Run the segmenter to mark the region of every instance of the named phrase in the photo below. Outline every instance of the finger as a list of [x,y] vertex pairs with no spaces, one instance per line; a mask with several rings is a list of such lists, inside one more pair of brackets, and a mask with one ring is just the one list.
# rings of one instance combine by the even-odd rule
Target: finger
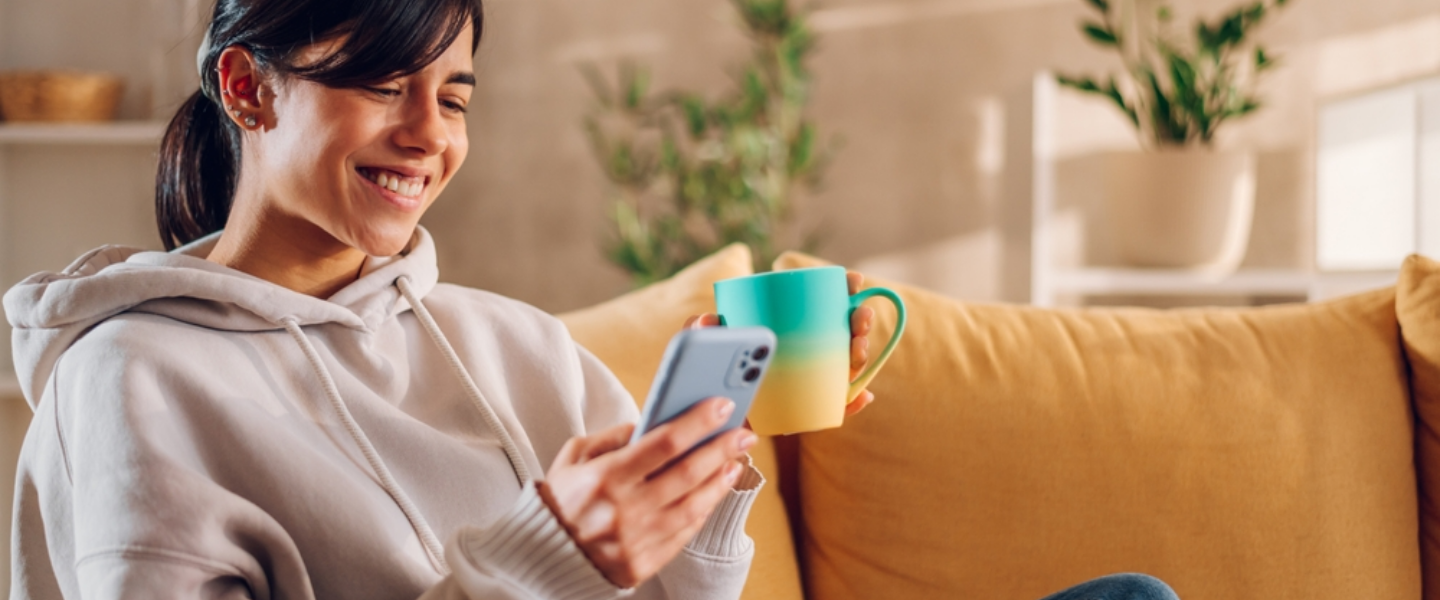
[[682,459],[670,465],[646,483],[643,493],[658,505],[667,505],[689,494],[732,464],[755,444],[758,439],[754,433],[744,429],[736,429],[716,437]]
[[864,275],[856,271],[847,271],[847,284],[849,292],[852,295],[860,291],[864,283]]
[[585,442],[580,458],[582,462],[614,451],[627,445],[634,430],[636,424],[625,423],[598,432],[584,438]]
[[724,398],[710,398],[695,405],[677,417],[644,434],[639,441],[618,457],[620,471],[630,478],[644,478],[688,450],[726,422],[734,410],[734,402]]
[[721,321],[718,315],[710,313],[705,313],[698,315],[694,315],[687,319],[683,328],[686,329],[698,329],[710,327],[716,327],[721,325]]
[[852,312],[851,317],[851,333],[852,337],[862,337],[869,334],[874,320],[875,311],[869,307],[861,306]]
[[858,337],[851,340],[850,362],[851,374],[852,378],[865,368],[868,362],[868,353],[869,339],[865,337]]
[[846,418],[857,414],[863,410],[874,401],[874,394],[868,390],[864,390],[856,399],[846,406],[845,413]]
[[737,462],[730,462],[726,468],[716,473],[690,493],[665,506],[652,524],[656,532],[674,532],[667,537],[660,538],[654,543],[641,547],[639,553],[667,559],[686,545],[705,524],[710,515],[731,489],[746,468]]

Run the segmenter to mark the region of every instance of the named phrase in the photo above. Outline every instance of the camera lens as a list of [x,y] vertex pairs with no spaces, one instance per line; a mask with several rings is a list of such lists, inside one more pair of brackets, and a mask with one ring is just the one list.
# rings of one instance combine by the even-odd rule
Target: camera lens
[[766,346],[760,346],[752,352],[751,358],[757,361],[764,360],[768,356],[769,352],[769,348]]
[[760,377],[761,371],[758,367],[751,367],[745,371],[743,378],[746,383],[753,383]]

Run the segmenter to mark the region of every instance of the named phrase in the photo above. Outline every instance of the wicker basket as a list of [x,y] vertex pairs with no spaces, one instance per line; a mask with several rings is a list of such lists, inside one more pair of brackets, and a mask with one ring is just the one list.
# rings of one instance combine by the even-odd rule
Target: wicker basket
[[110,74],[69,71],[13,71],[0,74],[0,119],[17,122],[83,122],[108,121],[114,118],[123,90],[123,80]]

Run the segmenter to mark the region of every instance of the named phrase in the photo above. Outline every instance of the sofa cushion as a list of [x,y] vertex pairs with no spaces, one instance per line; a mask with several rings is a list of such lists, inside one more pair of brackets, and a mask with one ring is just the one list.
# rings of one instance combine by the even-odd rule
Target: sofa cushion
[[[909,307],[908,333],[872,386],[876,402],[841,428],[800,436],[799,465],[804,571],[812,599],[947,598],[1034,599],[1080,581],[1115,572],[1147,572],[1168,581],[1185,600],[1416,599],[1421,585],[1411,410],[1392,289],[1317,304],[1245,309],[1113,309],[1057,310],[962,303],[909,287],[876,281],[899,292]],[[872,346],[889,334],[893,310],[876,302],[880,316]],[[781,257],[776,268],[812,266],[817,260],[794,254]]]
[[[643,402],[669,340],[690,315],[715,311],[712,285],[719,279],[748,275],[752,272],[751,254],[745,245],[735,244],[699,261],[670,278],[593,307],[560,315],[574,338],[606,364],[638,402]],[[799,572],[788,519],[778,492],[774,449],[770,440],[762,438],[750,452],[755,464],[770,482],[759,494],[749,516],[745,531],[755,540],[755,555],[742,597],[749,600],[802,600]]]
[[1410,376],[1416,414],[1419,422],[1416,444],[1416,459],[1420,482],[1421,554],[1426,584],[1425,599],[1440,599],[1440,262],[1419,256],[1411,256],[1404,264],[1397,289],[1397,311],[1404,347],[1410,368]]

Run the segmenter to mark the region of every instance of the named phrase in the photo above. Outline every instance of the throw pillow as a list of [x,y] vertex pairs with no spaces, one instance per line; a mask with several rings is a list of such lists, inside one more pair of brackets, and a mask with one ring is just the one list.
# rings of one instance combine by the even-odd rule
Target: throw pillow
[[[958,598],[1033,599],[1094,577],[1116,572],[1145,572],[1165,579],[1185,600],[1353,599],[1414,600],[1421,592],[1411,406],[1391,289],[1316,304],[1244,309],[1110,309],[1054,310],[957,302],[916,288],[876,281],[901,293],[911,318],[904,339],[873,385],[875,404],[840,428],[801,436],[798,460],[803,569],[811,597],[827,600],[883,598]],[[872,346],[889,335],[894,312],[877,302],[879,317]],[[810,266],[819,261],[794,253],[778,260],[777,269]]]
[[1421,520],[1420,545],[1425,581],[1424,598],[1440,600],[1440,262],[1416,255],[1411,257],[1404,263],[1397,289],[1397,310],[1403,345],[1410,367],[1410,379],[1418,423],[1416,430],[1416,461],[1419,472],[1420,492],[1419,496]]

